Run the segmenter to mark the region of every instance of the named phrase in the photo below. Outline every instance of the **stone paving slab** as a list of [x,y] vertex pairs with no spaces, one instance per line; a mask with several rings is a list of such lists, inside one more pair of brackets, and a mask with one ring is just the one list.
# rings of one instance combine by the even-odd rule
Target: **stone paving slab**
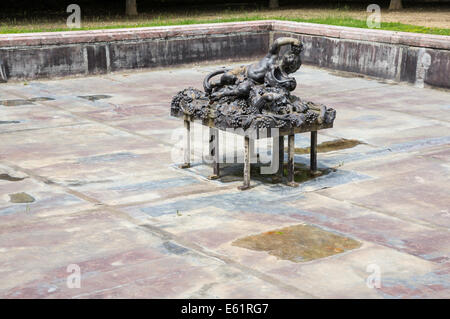
[[[449,178],[450,174],[449,92],[388,83],[304,66],[296,75],[299,84],[294,94],[337,108],[335,127],[318,133],[318,143],[344,138],[362,141],[358,146],[318,154],[319,168],[333,168],[332,172],[302,183],[298,188],[252,180],[253,188],[244,192],[238,191],[239,179],[227,183],[207,180],[212,168],[202,162],[203,143],[207,138],[199,125],[195,125],[193,164],[189,170],[178,169],[183,122],[169,116],[171,96],[188,85],[201,88],[204,74],[228,63],[172,69],[121,73],[93,77],[0,84],[0,100],[33,100],[31,104],[0,106],[0,236],[0,296],[4,298],[356,298],[450,298]],[[237,239],[299,224],[315,225],[325,231],[351,238],[361,243],[359,248],[307,262],[294,262],[277,258],[265,251],[256,251],[232,245]],[[81,288],[69,288],[67,267],[74,264],[81,268]],[[13,204],[9,195],[27,193],[35,201]],[[231,134],[222,139],[224,156],[233,154]],[[374,268],[380,270],[380,287],[367,285]],[[296,147],[308,147],[309,134],[296,136]],[[295,154],[296,163],[309,165],[309,154]],[[261,143],[264,152],[272,145]]]
[[360,182],[361,188],[349,190],[345,185],[336,187],[332,193],[328,190],[322,190],[318,192],[336,199],[356,202],[367,207],[391,213],[396,216],[403,215],[407,218],[412,218],[425,221],[436,226],[442,226],[446,228],[450,227],[448,216],[448,196],[450,189],[448,181],[448,167],[430,157],[434,154],[432,153],[427,157],[412,156],[378,164],[372,164],[370,169],[366,168],[368,163],[361,166],[356,163],[351,164],[355,167],[361,167],[367,174],[384,175],[374,179]]

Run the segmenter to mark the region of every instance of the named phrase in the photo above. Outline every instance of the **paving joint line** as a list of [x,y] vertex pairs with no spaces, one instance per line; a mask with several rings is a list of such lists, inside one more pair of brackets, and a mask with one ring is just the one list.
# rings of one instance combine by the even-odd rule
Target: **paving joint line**
[[310,298],[320,298],[317,296],[313,295],[294,286],[285,283],[273,277],[255,269],[246,266],[241,264],[226,256],[218,254],[212,251],[208,251],[204,248],[194,243],[187,241],[176,235],[161,229],[148,223],[143,223],[125,212],[112,206],[103,203],[96,199],[73,190],[62,185],[51,182],[48,178],[35,174],[29,169],[23,168],[17,165],[4,161],[9,166],[15,169],[23,172],[27,174],[31,177],[50,185],[53,185],[65,191],[86,201],[101,206],[97,208],[107,210],[113,213],[117,216],[125,218],[128,221],[140,228],[144,228],[149,231],[154,235],[165,240],[171,240],[191,249],[195,252],[213,259],[217,259],[228,265],[237,269],[247,274],[262,280],[280,288],[286,290],[295,295],[301,293],[301,294]]
[[[174,145],[148,135],[140,134],[126,129],[109,124],[93,119],[87,116],[83,116],[78,112],[74,112],[55,105],[50,105],[40,102],[42,101],[37,101],[33,103],[35,103],[38,105],[49,107],[56,109],[69,114],[77,118],[85,120],[111,128],[128,133],[128,134],[133,135],[150,140],[159,144],[172,147]],[[26,98],[26,96],[16,93],[13,94],[22,98]]]
[[323,194],[316,192],[315,194],[340,202],[346,202],[354,206],[378,213],[384,215],[395,218],[403,222],[411,222],[411,223],[437,230],[441,230],[443,231],[450,232],[449,228],[441,226],[425,221],[419,219],[411,218],[406,217],[402,215],[400,216],[396,214],[385,211],[380,210],[363,204],[360,204],[350,200],[344,200],[338,199],[332,196]]

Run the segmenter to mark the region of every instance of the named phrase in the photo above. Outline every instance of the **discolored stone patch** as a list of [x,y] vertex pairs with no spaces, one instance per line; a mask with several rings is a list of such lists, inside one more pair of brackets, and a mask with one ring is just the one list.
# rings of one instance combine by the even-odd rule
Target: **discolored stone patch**
[[89,95],[85,96],[77,96],[80,98],[86,99],[90,101],[95,101],[97,100],[111,98],[111,96],[109,95]]
[[50,101],[55,100],[54,98],[46,97],[36,97],[32,98],[28,99],[28,100],[33,102],[46,101]]
[[5,173],[1,173],[3,174],[0,174],[0,180],[13,181],[20,181],[26,178],[27,177],[15,177]]
[[[344,149],[352,148],[360,144],[366,144],[362,142],[357,140],[351,139],[347,139],[343,138],[341,139],[334,140],[330,141],[326,141],[321,143],[317,146],[317,152],[322,153],[330,152],[332,151]],[[303,148],[295,148],[295,153],[298,154],[309,154],[310,152],[310,147],[305,147]]]
[[28,105],[32,105],[34,104],[33,102],[45,101],[54,100],[53,98],[47,97],[33,97],[35,98],[25,99],[3,100],[0,100],[0,105],[7,106],[17,106]]
[[35,201],[35,199],[33,197],[26,193],[22,192],[22,193],[9,194],[10,198],[10,202],[15,203],[30,203]]
[[5,124],[17,124],[21,122],[19,121],[14,120],[12,121],[0,121],[0,125]]
[[[305,182],[330,173],[337,170],[334,168],[320,168],[314,173],[311,172],[310,167],[304,164],[300,163],[294,163],[294,181],[298,183]],[[221,167],[221,176],[219,180],[224,183],[240,181],[243,179],[243,170],[242,165],[231,165],[225,166],[225,165]],[[277,174],[261,174],[260,166],[262,165],[256,164],[250,166],[251,173],[250,174],[253,180],[261,181],[265,183],[270,183],[274,184],[282,182],[279,178]],[[287,163],[284,163],[284,176],[287,176],[288,170]]]
[[337,254],[360,247],[361,244],[357,241],[350,238],[341,236],[310,225],[300,224],[258,234],[239,239],[231,244],[235,246],[258,251],[266,251],[271,255],[278,257],[280,259],[289,260],[293,262],[304,262]]
[[[308,181],[318,177],[326,175],[332,172],[336,171],[336,169],[334,168],[318,168],[314,173],[312,172],[311,171],[309,166],[299,163],[295,163],[294,166],[294,181],[298,183],[300,183]],[[284,166],[284,176],[288,176],[288,168],[286,163]]]
[[0,105],[7,106],[17,106],[28,105],[32,105],[33,103],[32,101],[24,99],[16,99],[12,100],[0,100]]

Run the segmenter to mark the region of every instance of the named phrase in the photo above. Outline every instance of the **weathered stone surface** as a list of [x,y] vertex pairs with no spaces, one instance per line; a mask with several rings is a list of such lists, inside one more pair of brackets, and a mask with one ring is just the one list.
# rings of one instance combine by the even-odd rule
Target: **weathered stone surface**
[[209,24],[173,26],[135,28],[95,30],[83,31],[49,32],[34,33],[6,34],[0,34],[0,46],[5,47],[31,46],[38,45],[56,45],[82,43],[90,43],[120,41],[130,40],[155,39],[175,38],[185,36],[190,37],[220,34],[258,32],[262,32],[271,30],[271,21],[250,21],[246,22]]
[[217,35],[209,37],[205,34],[204,36],[191,38],[175,38],[119,42],[109,43],[110,61],[112,71],[128,69],[160,67],[165,67],[173,65],[227,59],[237,60],[244,59],[253,59],[265,53],[269,37],[267,33],[262,33],[252,32],[250,33]]
[[[205,75],[221,66],[221,64],[147,72],[120,73],[72,79],[2,84],[2,100],[34,100],[33,104],[7,106],[0,104],[0,117],[4,122],[0,127],[0,296],[4,298],[316,298],[449,298],[450,287],[448,186],[449,134],[448,92],[402,84],[396,85],[305,66],[295,74],[298,84],[294,94],[339,108],[339,118],[332,131],[318,134],[318,143],[344,138],[365,142],[354,147],[319,153],[319,168],[334,168],[333,172],[307,181],[297,188],[259,183],[244,193],[235,190],[237,182],[207,181],[212,167],[202,164],[202,137],[193,133],[193,166],[185,171],[176,168],[177,157],[171,153],[179,147],[182,124],[167,114],[171,97],[186,86],[200,86]],[[304,224],[361,242],[361,247],[309,262],[297,263],[276,258],[268,253],[232,246],[234,240],[299,224]],[[81,268],[81,288],[67,288],[68,266],[75,264]],[[33,203],[11,203],[9,195],[23,192],[33,195]],[[233,140],[225,134],[221,144],[224,155],[234,153]],[[380,272],[380,288],[367,285],[377,266]],[[295,147],[309,146],[309,136],[299,134]],[[308,154],[296,154],[296,164],[309,164]],[[107,99],[86,99],[79,96],[109,95]],[[241,170],[241,164],[226,163]],[[50,97],[54,100],[40,99],[36,97]],[[195,133],[201,125],[193,125]]]
[[[0,57],[5,69],[5,77],[15,79],[106,73],[111,71],[131,69],[161,67],[179,64],[203,62],[225,59],[253,59],[263,55],[270,46],[270,41],[280,36],[296,36],[302,39],[305,45],[305,62],[329,68],[348,71],[398,81],[406,81],[422,86],[422,84],[450,88],[450,40],[445,36],[376,30],[283,21],[263,21],[126,29],[79,31],[0,35]],[[425,70],[417,72],[421,67]]]
[[41,47],[11,48],[4,47],[0,47],[0,60],[4,60],[6,75],[11,79],[20,79],[25,78],[29,79],[36,78],[45,78],[59,76],[77,75],[86,73],[85,59],[82,46],[45,46]]
[[272,30],[274,31],[299,33],[306,34],[324,36],[334,38],[353,40],[360,40],[384,43],[399,44],[410,46],[425,47],[430,47],[438,49],[450,49],[450,44],[446,36],[413,33],[383,30],[369,29],[363,29],[347,27],[296,22],[274,20],[272,23]]

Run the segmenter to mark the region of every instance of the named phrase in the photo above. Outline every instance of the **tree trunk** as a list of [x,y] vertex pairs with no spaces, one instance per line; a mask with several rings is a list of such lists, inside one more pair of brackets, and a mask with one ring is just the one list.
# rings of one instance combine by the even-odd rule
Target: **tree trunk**
[[403,9],[402,4],[402,0],[391,0],[390,3],[389,10],[398,10]]
[[274,8],[278,8],[279,6],[279,1],[277,0],[270,0],[269,4],[269,8],[273,9]]
[[137,9],[136,0],[126,0],[126,15],[129,16],[134,16],[138,14],[137,11]]

